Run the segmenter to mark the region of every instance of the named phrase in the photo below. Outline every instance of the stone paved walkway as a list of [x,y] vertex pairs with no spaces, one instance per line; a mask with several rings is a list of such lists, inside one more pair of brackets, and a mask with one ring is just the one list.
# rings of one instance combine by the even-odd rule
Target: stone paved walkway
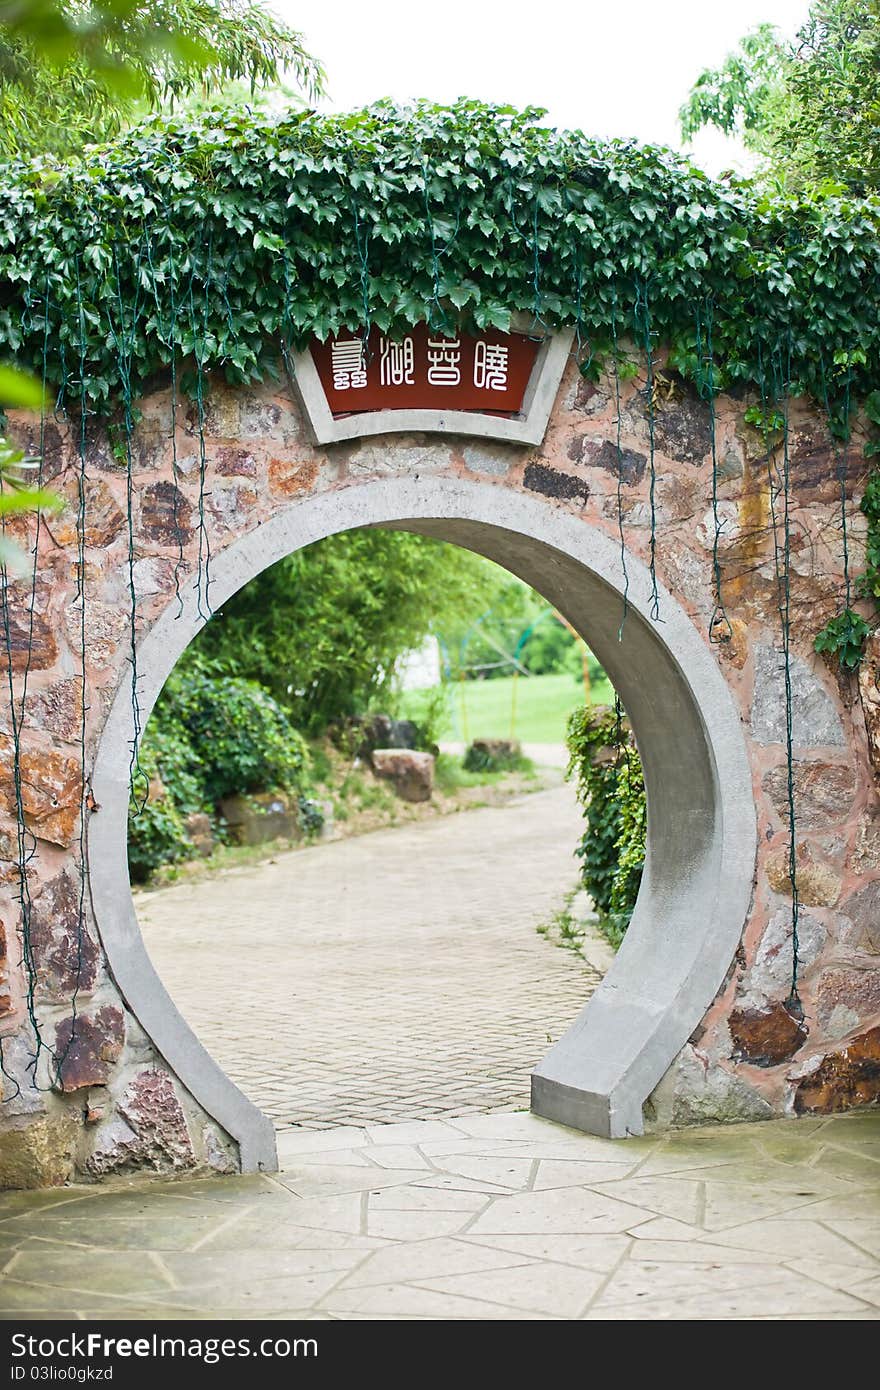
[[528,1107],[530,1070],[572,1021],[600,978],[597,972],[537,934],[576,878],[574,850],[582,824],[570,787],[562,786],[495,808],[484,808],[281,855],[277,861],[137,896],[138,913],[149,951],[169,991],[207,1048],[250,1097],[280,1125],[328,1126],[343,1123],[377,1123]]
[[521,1113],[281,1135],[282,1172],[279,1176],[159,1182],[0,1195],[0,1316],[7,1318],[245,1318],[503,1320],[879,1319],[880,1315],[880,1114],[766,1123],[614,1142],[588,1137]]

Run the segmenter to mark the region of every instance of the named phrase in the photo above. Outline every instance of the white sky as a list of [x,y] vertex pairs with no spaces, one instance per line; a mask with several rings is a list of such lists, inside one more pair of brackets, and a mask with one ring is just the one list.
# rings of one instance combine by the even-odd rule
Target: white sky
[[[603,138],[617,136],[679,146],[677,112],[698,73],[706,66],[717,66],[745,32],[761,22],[770,22],[791,37],[807,15],[808,0],[739,0],[727,5],[711,0],[580,0],[576,4],[550,0],[326,0],[323,5],[296,0],[272,0],[272,8],[300,31],[328,71],[329,109],[348,110],[387,95],[401,101],[420,96],[447,103],[464,94],[486,100],[547,107],[552,123]],[[741,162],[737,145],[706,131],[699,136],[691,153],[711,173]]]

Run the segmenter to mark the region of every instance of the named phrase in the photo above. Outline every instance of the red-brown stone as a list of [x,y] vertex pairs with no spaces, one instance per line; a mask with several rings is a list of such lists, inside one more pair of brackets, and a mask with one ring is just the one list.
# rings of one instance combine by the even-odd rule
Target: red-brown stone
[[781,1002],[775,1001],[763,1010],[737,1009],[730,1015],[729,1025],[736,1058],[761,1067],[775,1066],[793,1056],[806,1040],[807,1033],[803,1023],[794,1018]]
[[817,1069],[802,1079],[797,1086],[794,1102],[795,1113],[819,1113],[826,1114],[875,1103],[880,1099],[880,1027],[874,1027],[837,1052],[826,1055]]
[[113,1006],[105,1006],[92,1015],[82,1014],[63,1020],[56,1030],[55,1059],[57,1070],[57,1086],[63,1091],[68,1092],[90,1086],[104,1084],[108,1081],[113,1064],[118,1061],[124,1044],[125,1032],[122,1010]]
[[[55,664],[58,656],[57,644],[50,623],[44,615],[36,610],[31,614],[29,596],[25,602],[16,601],[9,604],[9,647],[11,654],[11,664],[13,672],[20,673],[27,669],[32,671],[48,669]],[[4,630],[3,662],[6,662],[6,639]]]
[[271,491],[284,496],[293,496],[309,491],[316,484],[319,474],[319,465],[316,460],[294,461],[272,457],[269,462],[269,483]]
[[148,1069],[138,1074],[128,1088],[118,1107],[121,1113],[137,1134],[142,1148],[154,1163],[161,1163],[163,1159],[178,1167],[189,1167],[195,1160],[186,1119],[171,1076],[166,1072],[155,1069]]
[[[796,764],[794,770],[794,787],[797,816],[801,829],[819,829],[838,824],[849,816],[855,794],[855,776],[850,768],[836,764],[817,762]],[[765,775],[763,785],[778,815],[784,820],[788,814],[787,791],[787,768],[781,765]]]
[[97,973],[98,947],[89,932],[80,910],[80,884],[73,874],[65,872],[47,883],[32,904],[29,915],[30,947],[37,975],[37,993],[54,1002],[69,1000],[75,993],[87,993],[94,988]]
[[140,529],[144,536],[163,545],[171,546],[188,540],[192,533],[192,510],[189,502],[173,482],[161,481],[150,485],[144,489],[141,504]]
[[229,476],[236,476],[255,477],[257,473],[257,463],[253,454],[241,448],[230,446],[226,446],[217,449],[214,458],[214,465],[218,474]]
[[[26,750],[20,754],[20,774],[21,796],[25,822],[34,835],[62,847],[68,847],[72,842],[79,818],[82,793],[82,771],[78,761],[51,750]],[[0,762],[4,770],[0,777],[0,810],[16,816],[13,747],[10,737],[0,734]]]
[[847,497],[862,491],[869,468],[862,449],[855,446],[834,448],[826,432],[807,432],[796,439],[790,454],[790,463],[792,487],[797,505],[814,505],[822,502],[839,503],[842,473]]
[[85,1166],[91,1174],[98,1176],[132,1167],[151,1167],[159,1171],[180,1170],[195,1167],[196,1159],[186,1119],[171,1076],[157,1068],[149,1068],[137,1073],[118,1104],[118,1114],[98,1130],[94,1149]]
[[[104,548],[121,532],[125,523],[125,517],[107,483],[99,479],[86,481],[84,488],[83,538],[86,546]],[[79,482],[68,482],[63,491],[63,496],[67,504],[59,519],[52,522],[52,535],[59,544],[71,547],[77,545],[79,538]]]

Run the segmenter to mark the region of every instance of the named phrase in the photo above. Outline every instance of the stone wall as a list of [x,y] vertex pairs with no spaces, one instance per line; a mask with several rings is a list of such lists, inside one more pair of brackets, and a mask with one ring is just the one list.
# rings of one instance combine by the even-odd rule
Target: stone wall
[[[609,384],[589,385],[569,367],[541,449],[427,436],[312,447],[288,389],[215,387],[206,399],[204,506],[199,510],[200,441],[195,407],[181,404],[174,423],[176,472],[172,460],[170,392],[159,390],[142,403],[132,457],[132,562],[130,570],[126,467],[119,462],[119,431],[90,425],[85,490],[84,620],[77,571],[77,430],[50,422],[44,437],[45,476],[71,505],[40,527],[33,606],[29,576],[9,590],[9,652],[21,721],[20,798],[25,824],[26,893],[30,901],[29,972],[20,934],[20,865],[9,702],[0,707],[0,1025],[5,1103],[0,1114],[0,1182],[33,1186],[142,1168],[170,1171],[236,1167],[236,1148],[186,1093],[125,1005],[110,976],[81,876],[82,622],[85,626],[86,764],[90,767],[111,699],[131,675],[129,579],[135,586],[139,635],[174,598],[175,582],[192,582],[199,554],[214,553],[304,497],[397,474],[460,477],[539,495],[614,537],[618,534],[617,413]],[[880,813],[880,647],[875,640],[860,676],[847,676],[812,652],[813,636],[841,607],[840,466],[845,473],[851,550],[857,568],[865,526],[858,508],[865,468],[858,436],[840,460],[818,416],[797,409],[791,426],[794,735],[803,1024],[786,1009],[791,967],[791,906],[788,876],[784,695],[766,456],[760,437],[742,420],[747,402],[720,398],[716,410],[723,593],[730,629],[716,627],[713,651],[742,714],[752,769],[760,845],[751,911],[725,986],[650,1102],[651,1121],[659,1125],[823,1112],[876,1101],[880,1093]],[[709,407],[680,388],[656,405],[656,571],[707,641],[714,608]],[[621,411],[623,533],[628,551],[647,562],[650,542],[649,421],[643,378],[625,387]],[[33,545],[34,522],[16,523],[21,543]],[[33,449],[36,430],[22,419],[18,436]],[[35,1066],[34,1025],[45,1045]]]

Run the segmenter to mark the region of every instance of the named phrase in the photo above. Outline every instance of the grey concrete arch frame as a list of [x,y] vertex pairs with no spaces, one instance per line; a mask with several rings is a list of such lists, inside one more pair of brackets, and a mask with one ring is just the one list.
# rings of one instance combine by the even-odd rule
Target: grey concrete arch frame
[[[661,590],[662,625],[650,621],[651,577],[636,558],[628,556],[629,615],[619,642],[623,581],[618,544],[550,501],[488,484],[447,478],[396,477],[345,486],[293,503],[227,548],[212,561],[212,603],[215,608],[266,567],[301,547],[340,531],[365,526],[395,527],[432,535],[480,552],[530,582],[583,633],[612,678],[628,711],[644,763],[649,807],[649,853],[632,925],[614,964],[576,1022],[537,1067],[532,1078],[532,1107],[538,1114],[600,1135],[618,1137],[641,1132],[643,1104],[687,1040],[723,983],[739,942],[751,897],[756,847],[756,825],[750,773],[739,716],[714,657],[688,616],[669,593]],[[133,908],[126,859],[129,754],[133,731],[130,692],[123,686],[115,698],[97,751],[92,781],[97,810],[88,831],[89,881],[95,917],[116,982],[134,1015],[192,1096],[238,1143],[244,1172],[276,1168],[274,1129],[204,1050],[172,1002],[149,959]],[[182,614],[174,598],[139,644],[141,716],[146,719],[177,659],[202,626],[194,592],[185,591]]]

